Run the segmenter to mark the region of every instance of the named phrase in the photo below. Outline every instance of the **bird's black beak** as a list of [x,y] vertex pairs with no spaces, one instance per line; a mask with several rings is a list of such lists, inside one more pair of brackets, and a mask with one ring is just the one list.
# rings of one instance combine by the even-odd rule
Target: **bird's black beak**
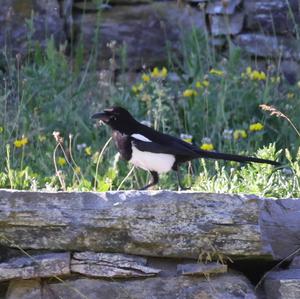
[[108,122],[110,120],[110,116],[106,113],[100,112],[101,113],[96,113],[91,116],[92,119],[95,119],[100,120],[104,122]]

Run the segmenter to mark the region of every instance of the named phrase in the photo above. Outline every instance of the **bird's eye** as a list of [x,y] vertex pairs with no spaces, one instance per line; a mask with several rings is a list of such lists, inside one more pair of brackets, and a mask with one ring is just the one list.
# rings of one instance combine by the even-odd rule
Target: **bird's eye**
[[116,116],[114,116],[111,118],[115,121],[117,119]]

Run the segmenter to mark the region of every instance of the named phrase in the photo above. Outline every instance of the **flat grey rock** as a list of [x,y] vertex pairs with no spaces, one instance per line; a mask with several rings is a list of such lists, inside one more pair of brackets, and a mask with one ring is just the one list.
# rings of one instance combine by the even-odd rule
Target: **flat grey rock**
[[238,46],[250,54],[257,57],[280,57],[286,59],[293,59],[299,61],[300,57],[299,44],[296,40],[292,38],[288,38],[285,36],[281,36],[267,35],[260,33],[243,33],[234,37],[233,42]]
[[26,257],[13,258],[5,263],[0,263],[0,281],[8,280],[13,279],[27,279],[39,277],[45,277],[58,276],[63,275],[70,274],[70,253],[52,253],[37,255],[32,256],[32,258]]
[[[0,49],[3,50],[5,46],[8,54],[12,55],[20,54],[24,56],[28,55],[31,50],[28,41],[30,35],[32,43],[38,43],[42,48],[46,48],[47,40],[52,36],[57,46],[58,45],[64,43],[66,40],[66,35],[64,29],[64,21],[60,14],[60,7],[57,0],[22,1],[6,0],[1,0],[0,21]],[[26,20],[32,22],[32,30],[27,24]]]
[[[58,298],[64,298],[81,299],[85,298],[92,299],[98,299],[102,298],[109,299],[177,299],[233,299],[249,298],[256,299],[252,286],[249,283],[243,276],[236,274],[228,274],[211,277],[208,281],[205,277],[187,277],[183,276],[163,278],[152,278],[124,281],[116,280],[112,281],[108,280],[92,279],[87,279],[65,280],[65,283],[44,283],[43,288],[43,299],[53,299],[53,294]],[[12,286],[10,286],[8,299],[41,299],[41,288],[33,281],[31,290],[28,282],[25,290],[21,292],[24,281],[19,282],[12,282]],[[14,294],[18,291],[18,297]]]
[[290,265],[289,264],[289,269],[300,269],[300,256],[298,255],[299,256],[295,256],[292,261]]
[[244,14],[242,13],[237,13],[232,16],[214,15],[210,16],[211,22],[211,32],[213,36],[226,35],[234,35],[238,34],[242,31],[244,20]]
[[118,254],[104,253],[84,252],[79,253],[74,253],[71,262],[71,271],[77,273],[93,277],[114,278],[146,277],[153,276],[157,275],[161,270],[152,268],[146,266],[147,260],[144,258],[139,257],[130,255]]
[[210,262],[212,263],[200,263],[184,264],[180,264],[177,266],[177,270],[179,274],[186,275],[207,275],[225,273],[228,271],[227,265],[215,262]]
[[[99,66],[105,68],[109,67],[108,62],[112,55],[111,51],[106,45],[112,41],[116,41],[117,47],[125,46],[127,54],[127,67],[132,70],[137,69],[141,69],[143,65],[150,66],[162,65],[167,61],[168,55],[167,46],[173,54],[179,54],[181,37],[183,32],[187,32],[193,28],[206,30],[205,16],[195,8],[186,6],[179,6],[174,2],[154,2],[149,4],[129,5],[121,5],[101,13],[101,20],[99,27],[101,37],[98,44],[99,50]],[[80,15],[74,19],[78,34],[82,39],[85,45],[93,45],[97,28],[97,23],[98,15],[95,13],[88,13]],[[116,53],[116,67],[121,67],[121,58],[118,51]]]
[[[264,244],[259,221],[261,200],[257,196],[252,196],[190,192],[176,192],[164,191],[146,192],[136,191],[97,193],[87,192],[62,192],[54,193],[19,191],[10,191],[0,190],[0,211],[1,233],[24,249],[34,249],[113,252],[160,257],[197,258],[208,252],[225,256],[238,257],[264,256],[271,258],[272,253],[268,244]],[[12,245],[6,239],[2,238],[0,243],[4,245]],[[218,259],[217,255],[212,257]]]
[[300,299],[300,269],[291,269],[289,270],[275,271],[270,273],[267,277],[264,284],[265,291],[268,299]]

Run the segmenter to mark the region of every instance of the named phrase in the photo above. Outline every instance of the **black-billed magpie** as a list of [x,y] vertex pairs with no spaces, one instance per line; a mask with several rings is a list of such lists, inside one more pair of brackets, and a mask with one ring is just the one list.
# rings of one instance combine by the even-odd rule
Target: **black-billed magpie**
[[198,158],[209,158],[218,159],[241,162],[248,162],[265,163],[279,166],[280,163],[270,160],[232,154],[228,154],[212,151],[201,150],[196,146],[177,138],[157,131],[136,121],[128,111],[124,108],[115,106],[104,110],[104,112],[94,114],[91,118],[100,120],[112,128],[112,137],[122,158],[130,162],[135,166],[151,172],[152,178],[149,184],[141,189],[144,190],[158,183],[159,179],[159,174],[173,170],[177,172],[178,183],[180,188],[184,189],[181,184],[178,169],[179,164]]

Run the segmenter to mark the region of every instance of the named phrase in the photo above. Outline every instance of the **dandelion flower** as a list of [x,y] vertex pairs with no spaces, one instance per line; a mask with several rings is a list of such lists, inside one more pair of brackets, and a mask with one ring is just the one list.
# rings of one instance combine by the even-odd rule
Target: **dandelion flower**
[[64,166],[66,163],[66,161],[64,157],[58,157],[57,162],[58,165],[60,166]]
[[266,80],[266,74],[263,72],[262,71],[260,72],[256,70],[252,72],[250,76],[250,79],[260,81]]
[[22,143],[21,140],[18,139],[14,141],[14,144],[16,148],[21,148],[22,147]]
[[92,151],[91,146],[89,146],[84,149],[85,153],[87,156],[91,156],[92,155]]
[[200,147],[200,149],[207,151],[211,151],[215,149],[214,148],[213,144],[209,143],[203,143]]
[[196,91],[192,89],[187,89],[183,92],[183,96],[186,97],[193,97],[198,95],[197,91]]
[[264,125],[258,122],[259,123],[254,123],[249,126],[249,130],[252,132],[255,132],[263,130],[264,126]]
[[74,170],[75,174],[80,174],[81,170],[81,169],[78,165],[77,168],[76,166]]
[[210,83],[209,82],[208,80],[205,80],[202,82],[203,86],[208,87]]
[[151,77],[154,78],[163,78],[163,79],[167,77],[168,71],[166,67],[163,67],[160,71],[158,67],[154,67],[153,71],[151,73]]
[[217,76],[223,76],[224,74],[225,73],[221,70],[218,70],[213,68],[208,72],[211,74]]
[[196,88],[200,89],[201,87],[202,89],[202,83],[199,81],[198,80],[195,84]]
[[243,139],[247,138],[247,134],[245,130],[236,130],[233,132],[233,136],[235,140]]
[[291,92],[290,92],[288,93],[287,94],[287,99],[293,99],[295,96],[295,94]]
[[133,85],[131,91],[132,89],[132,92],[136,94],[137,92],[138,94],[138,89],[136,85]]
[[154,67],[153,71],[151,73],[151,77],[155,78],[159,78],[160,76],[160,72],[158,68],[159,67]]
[[163,67],[160,74],[162,78],[166,78],[168,73],[168,71],[166,67]]
[[150,80],[150,76],[147,74],[143,74],[142,76],[142,80],[145,82],[149,82]]
[[14,142],[15,147],[17,148],[21,148],[27,144],[28,144],[28,138],[23,136],[21,139],[16,139]]

